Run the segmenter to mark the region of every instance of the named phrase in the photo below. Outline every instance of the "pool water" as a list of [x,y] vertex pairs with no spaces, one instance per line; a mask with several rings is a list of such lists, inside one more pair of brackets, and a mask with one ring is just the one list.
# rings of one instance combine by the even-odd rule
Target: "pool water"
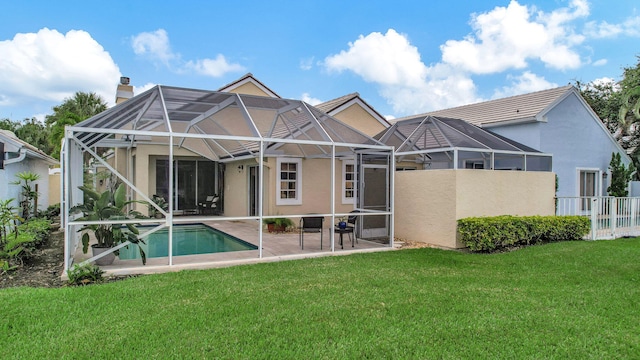
[[[174,225],[173,236],[173,256],[215,253],[248,250],[256,250],[258,247],[235,237],[203,224],[195,224],[191,225]],[[156,232],[144,238],[145,244],[140,244],[145,252],[147,258],[168,257],[168,228]],[[132,244],[119,250],[119,258],[123,260],[134,259],[140,259],[138,245]],[[141,232],[145,232],[145,227],[140,227]]]

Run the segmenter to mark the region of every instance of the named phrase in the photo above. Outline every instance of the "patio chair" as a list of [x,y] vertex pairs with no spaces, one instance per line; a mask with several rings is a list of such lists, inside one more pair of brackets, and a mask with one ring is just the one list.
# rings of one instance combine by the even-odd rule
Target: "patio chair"
[[301,218],[299,227],[300,233],[299,241],[302,249],[304,249],[304,233],[320,232],[320,248],[322,251],[323,234],[324,216],[307,216]]
[[[340,247],[344,250],[344,246],[343,242],[342,237],[345,234],[349,235],[349,241],[351,241],[351,246],[353,248],[358,241],[358,237],[356,234],[356,223],[358,220],[358,216],[354,215],[349,215],[347,218],[347,228],[342,229],[337,226],[335,228],[335,232],[340,235]],[[359,213],[359,210],[354,210],[350,213]]]
[[217,207],[217,203],[219,199],[219,197],[215,195],[210,195],[206,197],[205,201],[198,204],[201,212],[203,214],[214,214]]
[[[347,232],[349,236],[353,247],[354,241],[358,244],[358,237],[356,231],[356,224],[358,219],[358,215],[349,215],[347,219],[347,228],[351,230]],[[353,214],[358,213],[361,211],[357,210],[354,210],[349,213]]]

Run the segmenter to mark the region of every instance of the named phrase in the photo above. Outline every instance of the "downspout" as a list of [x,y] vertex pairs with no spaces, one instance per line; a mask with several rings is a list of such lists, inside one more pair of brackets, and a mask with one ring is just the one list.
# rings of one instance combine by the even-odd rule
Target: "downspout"
[[26,158],[27,152],[27,150],[23,148],[21,148],[19,152],[21,154],[16,158],[4,160],[4,164],[8,164],[17,163],[22,161]]

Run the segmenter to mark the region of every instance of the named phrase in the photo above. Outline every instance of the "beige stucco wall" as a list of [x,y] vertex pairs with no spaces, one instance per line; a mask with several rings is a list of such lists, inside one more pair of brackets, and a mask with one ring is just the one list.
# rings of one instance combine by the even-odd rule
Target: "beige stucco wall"
[[[265,179],[264,190],[264,215],[280,215],[322,213],[331,213],[330,197],[331,193],[331,159],[302,159],[302,203],[298,205],[276,205],[277,165],[277,158],[265,158],[264,175]],[[225,175],[225,216],[248,216],[248,166],[258,164],[254,159],[236,162],[228,163]],[[347,213],[354,208],[353,204],[342,204],[342,197],[341,193],[342,161],[336,159],[335,164],[335,199],[336,213]],[[237,169],[239,165],[244,165],[242,170]]]
[[253,83],[252,82],[248,82],[246,83],[241,85],[232,90],[228,91],[232,93],[243,94],[262,96],[271,96],[265,92]]
[[60,181],[61,177],[60,172],[55,173],[50,173],[48,176],[48,204],[45,206],[49,206],[60,203]]
[[452,248],[464,247],[456,239],[456,221],[461,218],[470,217],[504,215],[554,215],[554,191],[555,177],[553,173],[547,172],[498,171],[484,170],[430,170],[428,171],[409,171],[396,173],[395,184],[395,234],[398,238]]
[[332,116],[337,119],[362,132],[370,136],[374,136],[387,128],[358,104],[354,104]]

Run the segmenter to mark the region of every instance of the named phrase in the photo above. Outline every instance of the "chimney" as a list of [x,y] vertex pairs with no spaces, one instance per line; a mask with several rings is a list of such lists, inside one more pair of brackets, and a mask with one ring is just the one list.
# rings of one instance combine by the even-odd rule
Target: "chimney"
[[120,83],[117,88],[116,97],[115,101],[116,105],[125,101],[133,97],[134,95],[133,90],[133,86],[129,85],[130,81],[130,77],[120,77]]

